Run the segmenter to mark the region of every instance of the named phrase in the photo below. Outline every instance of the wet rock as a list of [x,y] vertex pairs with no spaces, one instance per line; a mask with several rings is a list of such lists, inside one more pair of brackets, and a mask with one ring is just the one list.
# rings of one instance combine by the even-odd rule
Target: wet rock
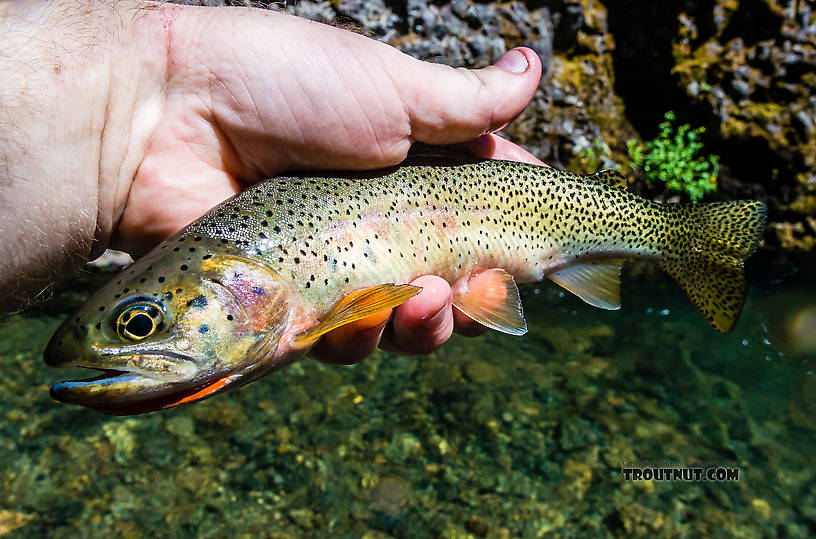
[[122,421],[112,421],[102,425],[102,429],[104,433],[113,447],[116,461],[120,463],[126,463],[131,459],[138,446],[138,439],[134,431],[140,422],[134,418]]
[[35,518],[29,514],[4,509],[0,511],[0,536],[8,534],[15,530],[23,527]]
[[502,369],[488,362],[479,360],[470,361],[466,366],[466,374],[470,380],[478,384],[491,384],[504,379],[506,375]]
[[[794,6],[772,0],[760,2],[717,0],[711,8],[700,6],[685,13],[695,28],[713,28],[712,32],[702,37],[702,30],[689,32],[690,40],[675,45],[672,72],[683,87],[698,117],[700,109],[709,113],[709,134],[715,139],[710,146],[742,181],[759,183],[770,198],[769,239],[772,245],[810,249],[813,241],[789,241],[790,226],[803,221],[806,215],[816,210],[816,204],[809,196],[808,178],[816,166],[816,133],[809,103],[816,80],[816,41],[802,23],[801,14],[791,17]],[[750,196],[746,190],[726,193],[730,197]],[[710,90],[703,92],[698,89],[702,83]],[[733,189],[735,184],[726,182],[725,189]],[[751,140],[750,149],[745,146],[746,140]]]
[[293,509],[289,511],[290,518],[300,527],[307,530],[311,530],[314,526],[314,518],[315,516],[313,511],[304,507],[303,509]]
[[592,424],[581,418],[569,421],[561,427],[561,433],[559,439],[559,446],[566,451],[574,450],[575,449],[592,445],[598,440],[598,434]]
[[738,98],[745,98],[751,95],[752,91],[750,84],[743,80],[734,79],[731,83],[731,87],[735,93]]
[[801,136],[805,138],[809,138],[814,135],[814,117],[813,113],[809,113],[805,110],[799,110],[793,113],[792,118],[795,126],[798,130]]
[[469,517],[465,523],[466,529],[478,537],[486,537],[490,529],[489,523],[483,518],[474,514],[473,516]]
[[756,498],[751,501],[751,509],[759,515],[762,519],[766,520],[770,518],[771,514],[771,508],[769,504],[766,500],[760,498]]
[[182,441],[188,442],[195,441],[197,437],[195,430],[195,422],[192,417],[186,415],[173,417],[165,423],[165,430]]
[[667,535],[671,535],[672,524],[672,520],[662,513],[643,506],[636,503],[634,503],[623,508],[620,512],[620,519],[623,527],[629,536],[651,536],[656,534]]
[[411,499],[413,494],[413,488],[410,482],[401,476],[392,475],[381,478],[370,492],[371,501],[375,510],[383,516],[392,519],[400,517]]
[[246,416],[240,406],[222,399],[212,399],[202,402],[193,412],[196,421],[204,425],[209,429],[213,429],[221,431],[231,431],[240,428],[246,419]]

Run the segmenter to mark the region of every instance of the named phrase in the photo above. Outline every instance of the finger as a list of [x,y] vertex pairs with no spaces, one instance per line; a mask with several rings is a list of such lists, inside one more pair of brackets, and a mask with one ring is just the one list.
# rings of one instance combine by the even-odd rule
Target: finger
[[416,355],[429,353],[437,349],[450,338],[454,326],[451,304],[451,289],[447,282],[439,276],[427,275],[415,279],[411,284],[422,287],[422,291],[407,302],[395,309],[392,325],[384,337],[381,345],[383,349],[404,355]]
[[368,356],[376,349],[381,337],[384,328],[393,310],[389,309],[335,329],[325,335],[309,353],[312,357],[324,363],[348,365],[360,362]]
[[545,166],[549,166],[519,146],[508,140],[494,134],[487,134],[479,137],[474,140],[460,145],[470,150],[477,157],[487,159],[501,159]]
[[405,82],[403,100],[408,104],[411,121],[411,135],[414,140],[434,144],[442,144],[459,142],[500,129],[512,120],[526,107],[538,86],[541,74],[541,63],[536,53],[528,48],[520,47],[509,51],[493,65],[478,70],[456,69],[441,65],[424,63],[422,71],[412,73],[412,80]]

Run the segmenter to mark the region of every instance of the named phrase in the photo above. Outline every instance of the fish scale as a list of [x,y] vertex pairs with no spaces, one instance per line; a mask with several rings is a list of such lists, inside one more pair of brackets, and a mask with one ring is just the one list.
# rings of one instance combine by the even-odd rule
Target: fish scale
[[452,164],[411,163],[379,171],[276,178],[262,182],[221,204],[140,259],[95,294],[55,332],[44,355],[51,366],[82,366],[105,371],[101,377],[55,384],[51,391],[55,398],[115,414],[141,413],[195,401],[264,376],[306,353],[326,332],[396,307],[421,291],[409,283],[422,274],[437,274],[452,284],[452,304],[477,322],[514,336],[527,331],[516,283],[550,279],[598,308],[619,309],[620,266],[629,258],[649,259],[671,274],[715,329],[728,332],[735,324],[745,300],[744,260],[756,249],[765,226],[765,205],[754,200],[692,205],[659,204],[625,191],[625,178],[612,170],[585,176],[534,165],[502,161],[477,161]]

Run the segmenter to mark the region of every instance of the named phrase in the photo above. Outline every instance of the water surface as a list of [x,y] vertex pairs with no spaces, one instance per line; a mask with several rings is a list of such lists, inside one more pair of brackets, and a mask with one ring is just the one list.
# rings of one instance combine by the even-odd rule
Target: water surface
[[[20,536],[220,537],[239,534],[249,537],[537,537],[549,532],[569,536],[768,535],[808,536],[816,533],[816,487],[813,445],[816,426],[816,351],[808,347],[808,335],[816,335],[816,264],[782,263],[770,271],[767,257],[754,261],[754,281],[744,315],[733,333],[724,337],[712,330],[668,277],[628,272],[623,285],[623,310],[611,313],[592,308],[551,283],[522,289],[530,333],[521,338],[491,333],[479,339],[456,338],[431,356],[404,358],[380,352],[355,367],[326,366],[307,359],[244,388],[191,406],[130,418],[111,417],[51,401],[47,386],[73,374],[47,369],[40,358],[50,333],[96,284],[59,292],[41,309],[27,311],[0,325],[0,533]],[[619,469],[630,462],[720,462],[739,469],[738,482],[625,481]]]

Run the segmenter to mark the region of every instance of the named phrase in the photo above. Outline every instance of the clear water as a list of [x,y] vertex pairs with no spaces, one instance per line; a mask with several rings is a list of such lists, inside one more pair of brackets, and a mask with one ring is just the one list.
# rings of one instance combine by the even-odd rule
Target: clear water
[[[772,535],[808,536],[816,533],[816,451],[816,350],[807,346],[816,334],[816,263],[785,267],[781,282],[761,275],[762,287],[752,287],[743,317],[733,334],[724,336],[712,331],[675,285],[661,276],[626,277],[621,312],[598,311],[550,284],[522,290],[531,333],[521,339],[492,333],[478,339],[455,338],[431,357],[403,358],[381,352],[354,367],[326,366],[307,359],[240,390],[192,406],[130,418],[110,417],[51,401],[47,386],[68,375],[45,368],[40,355],[52,331],[95,285],[57,293],[45,308],[20,314],[0,325],[0,533],[16,537],[154,537],[243,535],[249,537],[537,537],[550,533],[569,536]],[[623,462],[679,461],[726,462],[740,469],[738,482],[626,481],[620,473]]]

